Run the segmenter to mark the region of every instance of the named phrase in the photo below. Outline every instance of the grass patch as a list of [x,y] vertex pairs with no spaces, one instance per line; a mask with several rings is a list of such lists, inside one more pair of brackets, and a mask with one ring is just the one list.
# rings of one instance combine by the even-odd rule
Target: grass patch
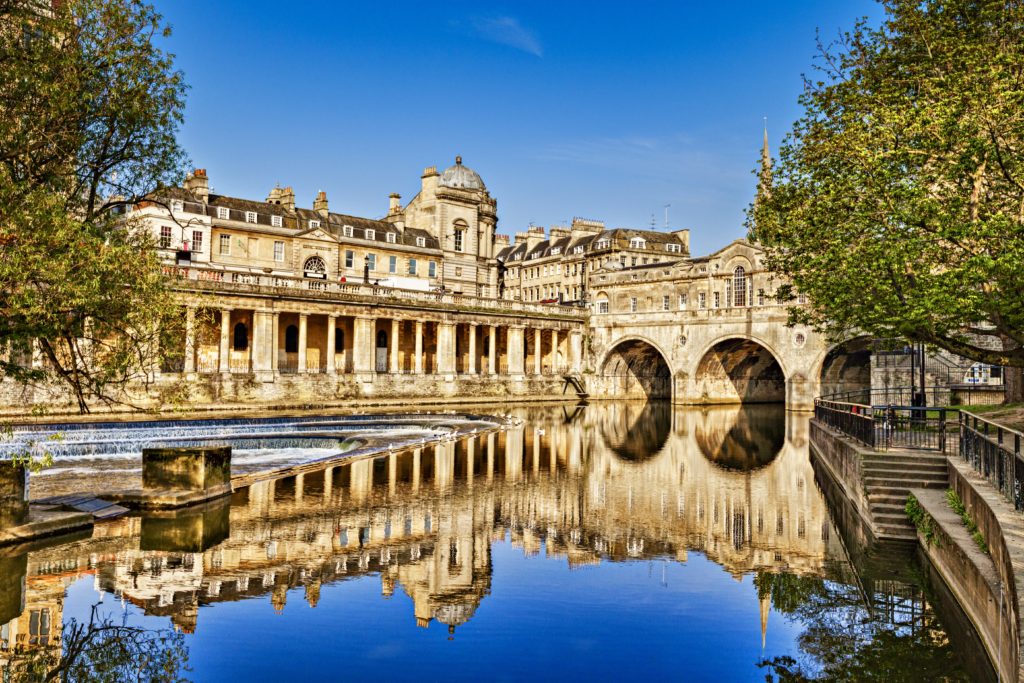
[[928,512],[921,505],[914,495],[909,495],[904,510],[910,520],[921,534],[929,546],[933,545],[940,547],[936,534],[936,528],[934,520]]
[[959,496],[954,489],[951,488],[946,491],[947,500],[951,508],[960,517],[979,549],[987,555],[989,550],[986,542],[977,525],[966,510],[965,506]]

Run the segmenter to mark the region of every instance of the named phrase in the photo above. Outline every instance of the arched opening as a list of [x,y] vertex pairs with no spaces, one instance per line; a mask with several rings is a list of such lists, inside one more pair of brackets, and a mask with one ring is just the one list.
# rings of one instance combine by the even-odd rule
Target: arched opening
[[660,352],[649,343],[639,340],[628,340],[620,343],[612,348],[601,367],[601,376],[605,384],[604,393],[609,396],[624,398],[671,399],[671,374],[668,364]]
[[671,431],[671,404],[663,401],[649,402],[640,405],[635,403],[615,404],[614,409],[607,412],[609,419],[601,423],[601,432],[605,445],[621,459],[633,462],[641,462],[651,459],[663,449]]
[[247,350],[248,346],[248,331],[246,325],[241,322],[235,324],[233,331],[233,349],[237,351]]
[[694,434],[697,445],[708,460],[725,469],[743,471],[752,471],[767,465],[776,459],[785,443],[785,408],[781,405],[754,405],[711,408],[696,423]]
[[703,402],[708,403],[784,403],[786,394],[785,376],[781,366],[772,353],[759,343],[748,339],[727,339],[717,343],[705,353],[698,366],[695,377],[700,386]]
[[839,394],[858,402],[870,402],[870,393],[872,385],[872,339],[868,337],[857,337],[834,347],[827,353],[823,362],[820,375],[820,394],[823,396]]
[[285,331],[285,353],[297,353],[299,348],[299,331],[297,326],[293,325],[289,325]]
[[326,279],[326,265],[323,259],[318,256],[313,256],[305,260],[303,268],[304,276],[309,278]]

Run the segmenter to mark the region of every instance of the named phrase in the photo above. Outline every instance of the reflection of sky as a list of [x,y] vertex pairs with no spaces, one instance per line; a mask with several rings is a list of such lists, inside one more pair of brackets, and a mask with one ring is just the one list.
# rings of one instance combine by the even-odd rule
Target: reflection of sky
[[[186,637],[192,671],[187,677],[196,681],[255,680],[487,680],[560,679],[576,675],[598,680],[629,677],[630,672],[674,680],[764,681],[764,671],[755,665],[761,658],[787,654],[798,657],[797,639],[801,629],[774,611],[769,617],[767,647],[761,651],[759,603],[749,575],[739,582],[699,553],[691,552],[686,563],[658,560],[600,564],[570,571],[564,558],[527,557],[506,540],[492,545],[493,589],[468,623],[458,627],[451,642],[445,625],[434,620],[426,630],[416,626],[410,598],[399,588],[391,598],[382,597],[379,576],[368,576],[323,586],[318,607],[312,610],[303,600],[302,587],[291,590],[283,614],[274,613],[269,597],[203,606],[197,632]],[[64,618],[85,618],[97,597],[90,577],[69,588]],[[130,621],[153,629],[171,625],[168,617],[146,617],[129,603]],[[121,603],[108,593],[104,605],[119,616]]]

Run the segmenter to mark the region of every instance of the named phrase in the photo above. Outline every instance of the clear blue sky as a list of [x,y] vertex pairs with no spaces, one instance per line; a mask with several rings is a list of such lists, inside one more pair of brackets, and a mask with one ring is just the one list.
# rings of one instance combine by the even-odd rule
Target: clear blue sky
[[317,189],[327,190],[332,210],[376,218],[386,213],[388,193],[399,191],[406,201],[416,193],[424,166],[448,167],[457,153],[480,174],[498,202],[500,232],[512,233],[534,223],[547,226],[579,216],[604,220],[610,226],[647,227],[653,212],[660,227],[668,203],[672,227],[691,227],[694,254],[707,253],[742,235],[743,211],[752,198],[765,115],[773,150],[798,114],[801,74],[809,72],[818,29],[829,38],[862,16],[881,16],[873,1],[697,2],[296,2],[233,0],[206,3],[154,0],[174,30],[170,45],[191,87],[182,141],[196,166],[208,168],[213,186],[220,193],[262,199],[276,183],[294,186],[300,204],[310,206]]

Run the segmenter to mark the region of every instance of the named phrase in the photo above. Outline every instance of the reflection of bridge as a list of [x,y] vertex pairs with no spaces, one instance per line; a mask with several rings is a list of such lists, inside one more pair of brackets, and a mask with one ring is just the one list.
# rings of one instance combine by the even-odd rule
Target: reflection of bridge
[[807,327],[787,327],[787,307],[776,302],[772,296],[778,284],[763,267],[763,251],[758,247],[740,239],[706,258],[596,275],[592,286],[601,305],[591,319],[591,395],[670,398],[681,404],[713,404],[751,402],[784,402],[794,410],[811,410],[815,396],[842,389],[870,387],[870,370],[866,356],[840,348],[837,353],[822,335]]
[[[260,483],[235,494],[227,506],[173,518],[126,519],[98,528],[92,539],[29,554],[26,570],[32,581],[48,576],[51,563],[61,560],[61,573],[95,572],[99,586],[137,604],[149,613],[168,615],[183,629],[193,630],[202,604],[268,594],[275,609],[285,609],[288,590],[302,585],[308,603],[316,605],[322,585],[370,573],[379,573],[385,595],[399,586],[412,597],[417,622],[424,625],[435,619],[454,627],[467,621],[491,587],[490,543],[507,535],[526,552],[566,557],[571,565],[649,557],[673,557],[684,562],[690,549],[702,552],[737,577],[755,570],[821,574],[827,561],[839,554],[805,451],[807,420],[771,409],[728,407],[700,412],[650,404],[595,405],[572,418],[556,420],[537,409],[520,409],[528,427],[329,467],[320,472]],[[761,433],[757,425],[778,420],[778,430]],[[742,447],[756,451],[749,461],[736,457]]]

